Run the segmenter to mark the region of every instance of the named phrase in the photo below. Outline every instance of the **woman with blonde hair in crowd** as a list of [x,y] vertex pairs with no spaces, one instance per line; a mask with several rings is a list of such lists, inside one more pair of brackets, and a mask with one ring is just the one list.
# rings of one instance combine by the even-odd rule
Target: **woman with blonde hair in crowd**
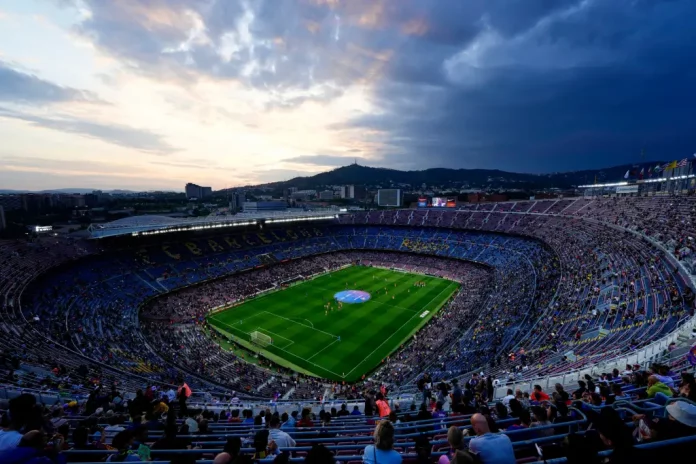
[[450,464],[459,450],[464,450],[464,435],[463,431],[459,428],[455,426],[451,426],[448,430],[447,435],[447,440],[450,447],[447,453],[441,456],[438,461],[438,464]]
[[374,436],[374,445],[369,445],[365,448],[363,456],[363,462],[367,464],[400,464],[402,461],[402,457],[398,452],[393,449],[395,430],[393,424],[387,420],[383,420],[378,423],[375,429]]

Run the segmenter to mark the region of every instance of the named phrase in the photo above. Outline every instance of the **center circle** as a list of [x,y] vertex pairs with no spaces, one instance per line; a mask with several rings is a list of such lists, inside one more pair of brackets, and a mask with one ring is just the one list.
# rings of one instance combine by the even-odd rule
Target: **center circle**
[[348,304],[357,304],[367,302],[371,297],[370,293],[364,291],[358,290],[347,290],[336,293],[333,297],[336,301]]

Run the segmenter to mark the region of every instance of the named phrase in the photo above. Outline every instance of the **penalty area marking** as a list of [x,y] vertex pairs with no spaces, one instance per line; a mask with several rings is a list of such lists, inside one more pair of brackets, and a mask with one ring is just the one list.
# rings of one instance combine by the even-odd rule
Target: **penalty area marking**
[[337,337],[334,341],[327,345],[309,358],[306,361],[310,362],[309,361],[316,356],[327,349],[335,343],[339,341],[339,340]]
[[287,320],[287,321],[303,326],[324,334],[334,338],[338,338],[338,336],[315,328],[312,326],[295,321],[286,317],[282,316],[266,311],[262,311],[262,313],[266,313],[272,316]]
[[[294,341],[283,336],[270,331],[264,328],[260,327],[257,326],[255,330],[263,333],[266,332],[269,334],[273,335],[275,337],[281,338],[290,342],[282,348],[279,347],[279,349],[286,349],[290,346],[295,343]],[[275,344],[271,344],[271,346],[276,346]]]
[[[342,376],[318,364],[312,362],[294,353],[290,352],[286,350],[287,346],[282,348],[278,346],[274,345],[270,345],[276,349],[283,352],[292,357],[302,360],[315,367],[331,374],[332,374],[338,378]],[[217,320],[219,324],[232,328],[248,335],[250,335],[250,333],[234,328],[230,325],[224,322]],[[261,330],[267,331],[265,328]],[[315,376],[319,374],[314,373]],[[337,336],[336,339],[334,342],[337,341]],[[286,338],[282,337],[288,340],[290,340]],[[291,340],[293,343],[295,342]]]

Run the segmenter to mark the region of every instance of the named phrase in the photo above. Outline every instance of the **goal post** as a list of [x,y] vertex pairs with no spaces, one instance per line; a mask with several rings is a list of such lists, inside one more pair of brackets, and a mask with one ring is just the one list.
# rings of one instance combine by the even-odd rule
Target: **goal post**
[[250,340],[251,342],[260,346],[268,346],[273,344],[273,339],[269,336],[258,331],[254,331],[250,333]]

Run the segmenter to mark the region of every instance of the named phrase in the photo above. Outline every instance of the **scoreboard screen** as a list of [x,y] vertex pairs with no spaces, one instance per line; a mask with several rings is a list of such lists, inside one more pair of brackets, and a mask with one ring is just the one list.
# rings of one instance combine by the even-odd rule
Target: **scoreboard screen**
[[417,204],[419,208],[424,208],[428,206],[428,199],[423,197],[420,197]]

